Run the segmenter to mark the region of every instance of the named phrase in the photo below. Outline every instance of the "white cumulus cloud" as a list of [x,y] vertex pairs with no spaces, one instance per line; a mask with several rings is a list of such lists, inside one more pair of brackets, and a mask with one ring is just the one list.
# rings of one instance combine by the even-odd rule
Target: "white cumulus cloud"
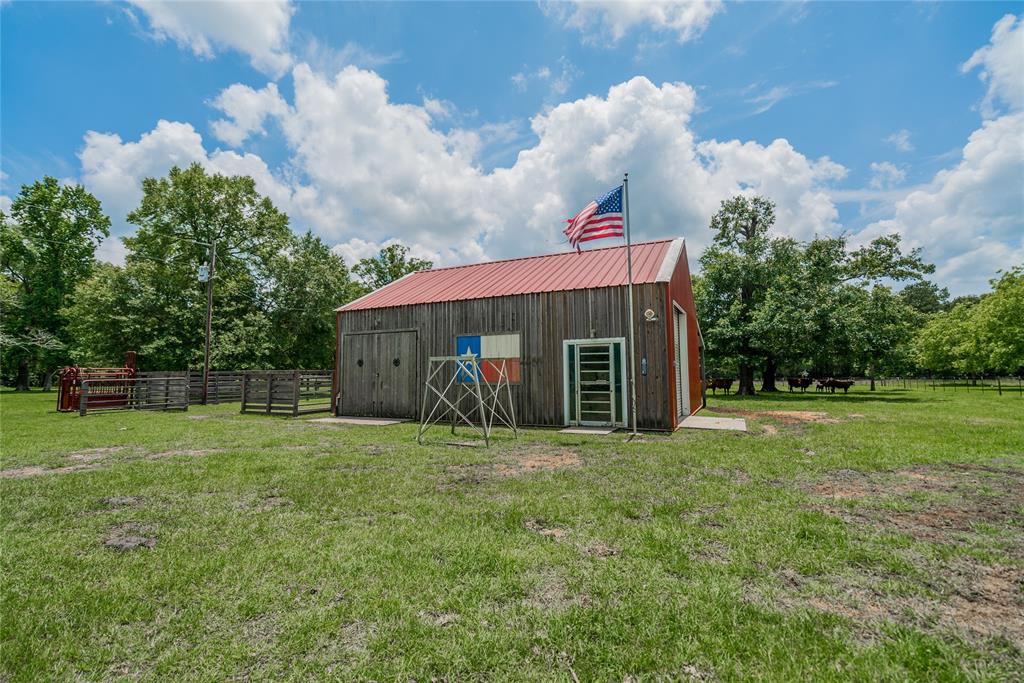
[[994,25],[990,43],[978,49],[961,67],[962,72],[966,73],[978,68],[980,78],[987,83],[987,93],[982,105],[982,112],[987,118],[996,115],[996,103],[1000,102],[1013,111],[1024,109],[1024,19],[1007,14]]
[[583,34],[584,41],[594,43],[608,39],[616,43],[635,27],[646,27],[658,32],[673,34],[680,44],[692,40],[701,35],[709,24],[713,16],[723,9],[723,4],[718,0],[692,0],[659,2],[655,0],[577,0],[573,2],[550,2],[542,5],[546,13],[562,22],[565,26],[576,29]]
[[888,189],[900,184],[906,177],[906,172],[891,162],[885,161],[883,162],[874,162],[870,164],[870,168],[872,176],[869,182],[870,187],[881,190]]
[[151,34],[159,40],[171,39],[181,47],[190,50],[199,57],[212,58],[221,49],[233,49],[248,55],[254,67],[272,76],[281,76],[293,62],[288,50],[290,23],[294,8],[285,0],[240,0],[218,1],[130,0],[132,4],[146,16]]
[[938,172],[926,186],[913,190],[896,203],[893,217],[870,225],[861,235],[862,239],[892,232],[899,232],[910,246],[922,248],[926,257],[936,263],[938,280],[957,293],[985,291],[988,279],[996,270],[1024,262],[1024,119],[1024,111],[984,122],[981,128],[972,133],[956,166]]
[[891,145],[901,152],[910,152],[914,150],[914,146],[910,140],[911,133],[906,129],[902,129],[885,138],[885,142]]
[[211,104],[229,117],[215,121],[210,125],[215,137],[232,146],[238,147],[251,135],[256,134],[265,135],[264,122],[268,115],[283,116],[287,110],[287,105],[279,94],[275,83],[270,83],[261,90],[256,90],[244,84],[235,84],[222,91]]
[[119,219],[138,204],[142,177],[163,175],[171,165],[197,161],[213,172],[253,175],[258,188],[291,216],[294,229],[312,228],[352,261],[396,240],[410,246],[415,254],[445,264],[564,250],[563,221],[630,172],[632,227],[636,240],[685,235],[695,256],[710,239],[709,220],[721,201],[737,193],[766,194],[777,202],[777,232],[802,238],[837,230],[838,213],[828,191],[832,182],[844,176],[846,169],[827,158],[809,159],[782,138],[765,145],[753,141],[698,139],[689,122],[696,108],[696,93],[687,83],[655,83],[637,76],[603,93],[546,107],[529,121],[534,142],[523,142],[512,164],[486,171],[480,157],[490,140],[520,139],[513,123],[443,131],[437,124],[437,104],[401,104],[390,99],[386,81],[374,72],[350,66],[329,78],[303,64],[293,69],[294,92],[289,101],[269,86],[261,90],[233,85],[213,102],[227,114],[216,135],[234,144],[263,129],[270,119],[283,134],[289,157],[280,168],[270,168],[258,155],[242,150],[206,149],[201,135],[189,124],[163,121],[136,141],[125,141],[115,134],[90,132],[80,155],[83,181]]

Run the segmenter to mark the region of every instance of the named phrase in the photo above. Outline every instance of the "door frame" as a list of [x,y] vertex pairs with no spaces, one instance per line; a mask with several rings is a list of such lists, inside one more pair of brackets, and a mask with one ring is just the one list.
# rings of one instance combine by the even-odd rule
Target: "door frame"
[[[692,411],[689,388],[689,357],[688,330],[689,322],[686,310],[673,300],[672,303],[673,311],[672,332],[674,344],[673,353],[675,357],[676,389],[681,385],[683,393],[682,398],[677,394],[674,408],[676,412],[676,421],[689,416]],[[676,337],[675,317],[677,313],[682,315],[683,321],[683,334],[682,345]],[[682,375],[682,382],[677,381],[680,370]],[[683,354],[678,353],[681,349]]]
[[[569,350],[570,346],[610,344],[620,343],[620,385],[622,389],[616,408],[616,420],[612,426],[624,428],[626,424],[626,418],[629,414],[627,383],[627,353],[625,337],[607,337],[600,338],[567,339],[563,341],[563,420],[565,425],[582,424],[577,415],[577,421],[574,423],[570,421],[570,401],[575,400],[575,396],[570,396],[570,372],[575,372],[575,367],[570,368],[569,357]],[[610,347],[610,353],[614,354],[614,347]],[[575,355],[577,362],[579,358],[578,354]],[[614,359],[611,365],[614,369]]]
[[[409,327],[405,328],[362,330],[340,333],[338,340],[338,358],[336,378],[338,388],[335,400],[334,413],[337,417],[343,414],[344,400],[344,376],[346,369],[344,365],[344,342],[346,336],[360,336],[399,333],[414,333],[414,387],[415,385],[413,412],[411,416],[415,417],[416,408],[420,403],[420,397],[422,390],[420,384],[421,370],[419,362],[419,328]],[[371,403],[375,408],[372,412],[376,413],[376,400]],[[376,386],[371,390],[376,392]]]

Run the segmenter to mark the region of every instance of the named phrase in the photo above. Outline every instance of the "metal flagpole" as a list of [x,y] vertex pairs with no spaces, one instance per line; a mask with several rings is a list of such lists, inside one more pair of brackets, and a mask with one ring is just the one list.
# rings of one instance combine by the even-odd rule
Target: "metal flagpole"
[[632,428],[632,436],[637,435],[637,407],[635,375],[636,369],[635,349],[634,306],[631,246],[628,193],[628,171],[624,174],[623,189],[623,208],[627,249],[628,299],[628,313],[627,317],[629,337],[631,410]]
[[216,254],[216,240],[211,240],[210,247],[210,265],[209,278],[207,284],[206,339],[205,340],[202,397],[202,404],[207,404],[208,398],[210,363],[211,338],[213,300],[213,291],[215,270]]

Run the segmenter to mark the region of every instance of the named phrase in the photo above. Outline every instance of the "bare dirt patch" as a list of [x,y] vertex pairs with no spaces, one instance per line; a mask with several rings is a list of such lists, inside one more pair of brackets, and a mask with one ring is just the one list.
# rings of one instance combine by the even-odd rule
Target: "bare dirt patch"
[[[920,585],[901,577],[855,574],[836,576],[809,577],[787,570],[776,575],[774,588],[767,594],[756,590],[748,592],[747,600],[784,609],[809,608],[838,615],[869,626],[885,621],[907,625],[927,631],[955,633],[975,643],[997,638],[1005,639],[1020,651],[1024,649],[1024,574],[1020,569],[1001,565],[985,565],[972,560],[958,560],[952,564],[939,567],[930,564],[928,585]],[[903,586],[899,591],[884,590],[883,586],[892,586],[894,582]]]
[[90,463],[85,463],[81,464],[54,468],[48,468],[40,466],[29,466],[0,470],[0,478],[25,478],[43,475],[58,474],[67,474],[75,472],[92,470],[97,469],[97,465]]
[[[964,534],[974,532],[980,524],[999,527],[1010,534],[1010,544],[1024,560],[1024,528],[1021,524],[1020,510],[1024,507],[1024,470],[992,465],[958,464],[935,466],[918,466],[894,472],[865,473],[848,469],[836,471],[806,488],[812,495],[838,502],[842,505],[814,504],[813,508],[857,525],[866,524],[882,530],[903,533],[922,541],[953,544],[961,541]],[[899,507],[885,504],[897,502]]]
[[438,486],[441,490],[453,489],[465,485],[476,485],[483,484],[495,479],[522,476],[544,472],[551,472],[582,467],[584,462],[577,450],[561,447],[538,444],[532,444],[497,452],[499,460],[495,462],[452,465],[445,467],[449,479]]
[[256,510],[261,511],[268,511],[277,508],[289,506],[293,505],[293,501],[288,498],[279,496],[271,496],[264,499],[261,504],[256,507]]
[[716,406],[712,412],[719,413],[734,414],[752,418],[761,417],[774,419],[785,425],[798,425],[808,423],[838,424],[844,420],[834,417],[830,417],[827,413],[818,411],[789,411],[781,410],[755,411],[725,406]]
[[100,461],[112,454],[126,450],[126,446],[118,446],[114,447],[109,447],[88,449],[72,453],[67,456],[69,459],[81,462],[93,462]]
[[599,541],[595,541],[583,547],[582,550],[583,554],[594,557],[603,558],[612,557],[618,555],[620,551],[617,548],[610,546],[603,542]]
[[546,537],[558,540],[566,538],[569,532],[563,528],[547,524],[544,520],[536,519],[527,519],[524,523],[524,527],[528,530]]
[[104,547],[120,551],[127,551],[142,548],[151,548],[155,547],[157,539],[151,535],[152,531],[151,526],[135,522],[124,522],[111,528],[103,542]]
[[458,615],[454,613],[448,612],[420,611],[418,615],[421,620],[428,624],[444,628],[453,625],[458,619]]
[[143,497],[135,496],[112,496],[104,499],[103,502],[106,506],[113,508],[128,507],[135,507],[141,505],[144,501]]
[[706,543],[694,553],[694,558],[701,562],[713,564],[729,564],[731,557],[731,550],[727,545],[719,541],[711,541]]
[[526,606],[536,609],[547,611],[563,611],[574,606],[581,606],[585,607],[591,605],[591,597],[585,594],[574,596],[570,593],[565,580],[560,574],[550,570],[539,574],[535,577],[523,601]]
[[182,456],[200,457],[213,454],[227,451],[229,449],[219,448],[211,449],[176,449],[147,454],[146,458],[150,460],[154,460]]
[[561,449],[549,447],[531,447],[515,450],[508,454],[512,462],[495,463],[494,470],[500,476],[515,476],[542,471],[553,471],[583,466],[583,460],[576,451],[569,449]]
[[806,487],[812,495],[832,501],[813,503],[811,508],[848,522],[852,528],[907,535],[920,542],[960,548],[966,543],[989,550],[999,561],[987,563],[966,555],[947,560],[926,559],[917,553],[905,557],[920,570],[910,576],[853,572],[842,576],[805,577],[793,572],[780,573],[776,578],[779,593],[774,602],[783,607],[807,607],[834,613],[859,622],[886,620],[934,631],[954,632],[974,642],[1000,637],[1024,652],[1024,527],[1020,512],[1024,507],[1024,469],[990,463],[917,466],[892,472],[837,471]]

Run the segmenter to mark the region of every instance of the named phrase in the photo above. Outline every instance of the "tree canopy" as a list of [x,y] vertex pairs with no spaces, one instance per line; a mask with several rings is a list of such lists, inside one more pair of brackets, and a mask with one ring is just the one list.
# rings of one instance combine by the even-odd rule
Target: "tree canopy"
[[431,268],[434,264],[429,261],[408,256],[408,248],[400,244],[392,244],[381,249],[377,256],[362,259],[354,266],[353,271],[363,284],[365,291],[371,291],[382,287],[410,273]]
[[4,373],[13,365],[17,368],[16,385],[27,390],[32,369],[49,378],[54,370],[68,360],[66,322],[60,311],[70,301],[78,283],[89,276],[93,268],[95,248],[109,233],[110,220],[103,214],[99,200],[78,185],[62,185],[57,179],[48,176],[22,188],[11,205],[9,218],[0,211],[0,275],[3,279],[2,322]]
[[913,360],[908,345],[919,313],[884,282],[907,280],[917,282],[935,268],[922,260],[919,250],[902,251],[899,235],[885,235],[855,249],[848,248],[846,237],[817,237],[806,244],[770,234],[775,220],[773,203],[762,197],[738,197],[725,201],[709,225],[716,235],[700,259],[702,273],[694,293],[707,347],[707,368],[714,374],[739,374],[738,394],[754,393],[754,369],[761,369],[763,391],[774,391],[777,372],[831,376],[878,373],[904,367]]

